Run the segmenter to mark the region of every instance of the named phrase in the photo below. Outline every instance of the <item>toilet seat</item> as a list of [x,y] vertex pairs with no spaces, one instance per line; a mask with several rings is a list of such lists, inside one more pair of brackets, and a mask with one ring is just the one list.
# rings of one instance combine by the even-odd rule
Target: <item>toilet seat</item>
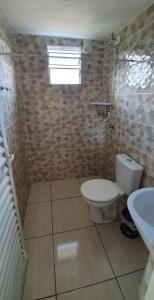
[[95,179],[87,181],[81,185],[81,192],[82,194],[86,199],[95,203],[100,203],[98,204],[104,203],[111,202],[115,200],[119,197],[120,194],[118,190],[112,181],[107,180],[103,179]]

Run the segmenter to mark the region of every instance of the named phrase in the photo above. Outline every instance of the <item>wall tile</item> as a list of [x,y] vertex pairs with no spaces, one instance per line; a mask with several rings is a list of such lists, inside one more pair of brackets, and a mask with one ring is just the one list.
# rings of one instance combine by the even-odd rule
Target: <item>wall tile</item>
[[89,55],[85,56],[82,62],[82,77],[83,81],[81,85],[49,85],[49,79],[46,58],[36,57],[36,54],[46,54],[47,45],[81,45],[82,41],[78,40],[19,35],[16,35],[14,49],[20,53],[33,55],[27,58],[23,57],[16,61],[17,68],[16,69],[18,79],[17,84],[18,91],[21,95],[22,104],[21,104],[24,126],[27,151],[29,163],[29,172],[32,181],[80,177],[94,175],[100,172],[100,153],[105,141],[104,135],[103,120],[98,117],[95,108],[91,105],[91,101],[98,101],[102,100],[103,88],[103,75],[102,62],[99,58],[99,54],[95,54],[95,48],[103,42],[93,41],[95,60],[91,60]]
[[[28,196],[30,183],[29,184],[27,165],[25,154],[24,134],[23,133],[20,104],[16,91],[16,82],[15,77],[14,62],[11,57],[7,56],[0,56],[0,86],[9,89],[7,90],[5,89],[0,91],[0,108],[2,115],[4,126],[6,130],[8,144],[10,153],[14,154],[15,158],[12,165],[13,172],[16,191],[18,203],[22,224],[24,220],[25,210]],[[0,52],[12,52],[12,39],[8,28],[5,22],[1,16],[0,19]]]

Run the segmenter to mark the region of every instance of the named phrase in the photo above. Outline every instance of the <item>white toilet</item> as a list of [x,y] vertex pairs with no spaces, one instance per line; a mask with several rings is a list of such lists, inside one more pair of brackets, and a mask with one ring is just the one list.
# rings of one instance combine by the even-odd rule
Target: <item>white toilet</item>
[[101,179],[97,179],[89,180],[85,182],[81,185],[81,193],[85,200],[88,204],[90,208],[90,213],[92,222],[97,223],[109,223],[115,220],[117,215],[117,201],[121,195],[125,194],[129,195],[130,194],[137,189],[138,189],[143,171],[143,167],[126,154],[120,154],[116,156],[116,183],[109,180]]

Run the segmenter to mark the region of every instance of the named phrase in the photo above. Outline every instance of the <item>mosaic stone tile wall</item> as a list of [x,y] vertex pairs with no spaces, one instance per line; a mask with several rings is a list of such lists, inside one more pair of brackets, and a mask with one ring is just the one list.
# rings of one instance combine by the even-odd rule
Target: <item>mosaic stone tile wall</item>
[[[22,121],[20,113],[20,106],[16,94],[16,92],[14,66],[13,60],[8,56],[0,56],[0,87],[4,87],[9,89],[9,91],[3,90],[0,91],[0,108],[6,130],[7,137],[10,153],[14,153],[15,158],[12,165],[18,203],[22,222],[23,224],[25,209],[29,191],[29,183],[27,169],[27,165],[25,157],[25,149],[23,135],[22,125]],[[4,20],[0,16],[0,52],[10,52],[12,48],[12,42],[10,34],[6,24]]]
[[[142,181],[142,186],[154,186],[154,41],[154,4],[153,4],[127,26],[124,27],[120,33],[121,37],[120,45],[114,48],[109,44],[105,52],[106,61],[109,58],[110,64],[105,64],[106,84],[108,81],[108,89],[112,103],[112,124],[114,128],[107,128],[106,133],[106,146],[107,150],[106,155],[106,165],[107,177],[114,179],[115,169],[115,154],[125,152],[144,166],[144,175]],[[114,59],[121,59],[143,61],[143,63],[123,62],[111,63]]]
[[[91,101],[99,101],[103,100],[104,89],[103,80],[103,70],[101,58],[96,52],[96,48],[103,45],[99,42],[93,42],[94,50],[91,56],[83,56],[82,63],[82,85],[53,85],[49,84],[48,64],[48,58],[44,56],[38,57],[37,55],[47,55],[47,45],[61,45],[72,46],[81,45],[82,41],[78,40],[21,35],[15,35],[15,49],[17,53],[25,54],[25,57],[20,57],[16,62],[16,67],[18,79],[18,93],[22,101],[22,114],[24,121],[26,148],[29,164],[29,171],[31,182],[45,180],[56,180],[66,178],[78,177],[103,174],[104,170],[103,164],[102,153],[104,150],[104,128],[102,118],[97,115],[96,108],[91,105]],[[89,59],[92,55],[93,59]]]

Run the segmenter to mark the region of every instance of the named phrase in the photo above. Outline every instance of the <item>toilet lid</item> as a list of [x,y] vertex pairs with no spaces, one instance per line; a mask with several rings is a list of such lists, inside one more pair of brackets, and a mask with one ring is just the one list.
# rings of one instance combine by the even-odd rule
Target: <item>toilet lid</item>
[[115,186],[111,181],[102,179],[95,179],[87,181],[81,185],[81,192],[85,198],[86,198],[92,201],[99,202],[105,202],[109,201],[114,200],[119,197],[119,192]]

